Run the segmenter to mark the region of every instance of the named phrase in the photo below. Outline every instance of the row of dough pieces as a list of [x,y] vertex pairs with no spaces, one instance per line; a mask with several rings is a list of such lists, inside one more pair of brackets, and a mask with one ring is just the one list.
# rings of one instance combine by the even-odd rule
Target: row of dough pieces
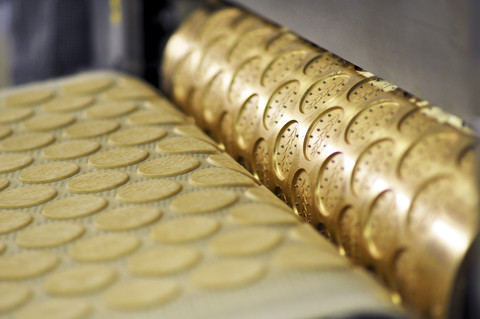
[[[14,152],[31,150],[51,144],[55,139],[52,134],[41,132],[33,133],[29,133],[8,137],[12,132],[11,128],[2,126],[0,129],[0,138],[6,138],[0,144],[0,150],[10,152]],[[167,134],[166,130],[162,128],[153,126],[145,127],[134,127],[123,130],[113,134],[109,139],[109,143],[113,145],[124,146],[143,144],[157,140],[163,137]],[[76,123],[70,126],[63,131],[66,138],[91,138],[114,132],[120,127],[120,122],[112,120],[93,120]],[[128,118],[133,120],[129,121],[134,125],[162,124],[175,121],[165,118],[164,113],[157,110],[140,110]],[[54,119],[58,116],[52,115],[38,116],[39,121],[45,126],[52,120],[57,124],[60,123]],[[57,149],[54,148],[45,154],[46,157],[55,159],[58,153]],[[57,129],[49,125],[47,130]],[[49,117],[47,120],[43,117]]]
[[[251,225],[266,224],[291,224],[296,225],[289,233],[289,237],[306,245],[290,245],[277,251],[273,259],[274,263],[282,268],[303,270],[322,269],[335,269],[348,267],[348,262],[337,254],[335,248],[327,243],[308,224],[300,224],[286,209],[260,203],[252,203],[234,207],[230,212],[230,217],[238,222]],[[141,309],[161,304],[178,295],[180,286],[172,280],[158,279],[151,280],[135,279],[115,286],[104,295],[105,302],[111,309],[126,310]],[[56,296],[80,296],[103,289],[112,284],[118,276],[114,270],[104,265],[86,264],[57,271],[42,281],[46,293]],[[191,273],[190,278],[194,285],[202,289],[221,289],[241,287],[259,280],[266,273],[266,265],[256,261],[238,259],[211,263],[197,269]],[[129,258],[126,263],[128,271],[135,276],[162,276],[181,272],[191,268],[201,260],[201,253],[195,249],[184,246],[168,246],[140,252]],[[281,233],[265,227],[240,229],[217,236],[210,244],[210,249],[220,256],[233,257],[242,257],[260,254],[277,247],[283,238]],[[114,259],[133,253],[140,245],[139,239],[130,234],[114,233],[89,238],[72,247],[71,255],[74,259],[85,261],[102,261]],[[195,216],[170,220],[152,229],[151,234],[155,241],[166,243],[183,243],[201,239],[217,231],[220,225],[216,219]],[[32,251],[0,259],[0,272],[2,280],[23,279],[42,274],[51,270],[58,264],[58,256],[44,251]],[[0,310],[10,310],[26,302],[32,294],[28,288],[14,284],[0,284]],[[38,303],[27,309],[26,313],[19,312],[21,318],[25,318],[37,311],[52,311],[46,304],[57,302],[53,300],[46,303]],[[252,189],[252,195],[259,189]]]
[[[159,94],[143,83],[137,80],[125,77],[116,79],[109,77],[98,77],[96,78],[84,78],[77,79],[70,83],[63,86],[59,91],[64,95],[66,100],[69,97],[78,97],[86,95],[97,94],[108,89],[102,96],[106,100],[127,100],[153,98],[158,97]],[[32,88],[21,90],[17,92],[8,94],[0,103],[8,107],[29,106],[47,102],[55,96],[55,91],[47,88]],[[47,111],[59,112],[66,111],[73,107],[65,107],[55,101],[51,102],[52,105],[47,108]],[[83,100],[79,100],[78,104],[88,104]],[[113,87],[115,83],[117,86]]]

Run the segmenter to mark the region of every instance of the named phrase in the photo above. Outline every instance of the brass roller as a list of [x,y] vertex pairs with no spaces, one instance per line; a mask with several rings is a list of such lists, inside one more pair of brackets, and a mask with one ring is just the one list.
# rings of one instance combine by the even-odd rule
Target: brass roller
[[476,182],[474,142],[472,132],[457,118],[379,78],[304,40],[286,30],[236,8],[223,7],[218,9],[202,9],[193,14],[172,37],[168,43],[163,64],[164,88],[183,109],[194,116],[200,126],[206,130],[263,183],[291,206],[297,214],[326,234],[338,247],[339,251],[357,264],[373,269],[378,277],[391,289],[392,298],[425,317],[445,318],[455,273],[476,233],[478,200]]

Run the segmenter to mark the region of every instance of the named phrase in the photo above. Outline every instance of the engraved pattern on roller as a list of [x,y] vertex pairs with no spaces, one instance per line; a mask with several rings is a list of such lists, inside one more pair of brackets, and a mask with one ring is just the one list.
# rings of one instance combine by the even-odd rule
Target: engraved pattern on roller
[[345,86],[349,79],[348,75],[334,75],[326,77],[312,85],[305,93],[300,104],[300,111],[305,114],[309,114],[317,112],[323,112],[327,107],[325,104],[338,95]]
[[306,51],[298,50],[299,51],[286,52],[281,55],[272,62],[270,64],[266,69],[262,76],[261,83],[265,86],[277,85],[292,72],[301,66],[304,59],[307,53]]
[[[234,79],[236,74],[244,72],[243,66],[253,61],[264,68],[261,76],[256,69],[245,83],[223,88],[223,92],[218,92],[219,110],[234,115],[234,141],[226,148],[230,153],[246,162],[256,177],[277,195],[294,206],[299,189],[293,187],[300,170],[307,173],[310,186],[314,188],[311,209],[314,223],[320,223],[320,229],[337,243],[342,251],[356,262],[373,268],[393,291],[393,299],[402,301],[417,313],[440,319],[445,315],[447,300],[459,262],[476,232],[476,215],[472,213],[467,218],[456,212],[456,206],[470,212],[478,211],[478,191],[475,185],[475,156],[473,151],[467,151],[473,144],[473,137],[458,118],[453,117],[366,71],[360,69],[329,52],[309,44],[298,36],[266,22],[256,24],[257,17],[244,13],[236,22],[212,33],[229,36],[233,39],[231,47],[226,50],[226,59],[212,62],[210,68],[222,73],[228,79]],[[441,200],[436,206],[420,204],[425,183],[442,175],[449,175],[454,186],[469,199],[467,204],[454,195],[451,201]],[[440,224],[426,231],[410,230],[409,221],[415,214],[428,225],[428,220],[442,220],[449,210],[458,220],[452,224],[453,230],[464,235],[458,247],[448,245],[433,234]],[[283,162],[277,160],[278,142],[286,125],[295,121],[300,131],[296,153]],[[180,31],[174,37],[188,41],[193,54],[202,55],[207,42]],[[185,78],[181,86],[190,86],[202,91],[212,79],[211,75],[197,79]],[[185,100],[180,105],[198,119],[202,119],[202,113],[192,108],[192,104]],[[169,63],[184,59],[167,48],[168,63],[163,64],[166,71]],[[396,255],[404,270],[413,272],[407,280],[405,272],[392,267]],[[252,21],[256,28],[240,29],[241,21]],[[215,133],[219,127],[207,125],[203,127],[212,132],[214,137],[225,139]],[[235,91],[246,90],[234,100],[229,100],[233,86]],[[429,290],[404,288],[414,281],[417,287],[436,287]],[[305,52],[303,59],[289,58],[292,52]],[[443,258],[450,261],[442,268],[434,266]],[[218,14],[227,11],[220,10],[210,15],[206,13],[206,21]],[[433,240],[444,250],[430,249]],[[389,241],[399,243],[387,249]],[[337,122],[327,122],[328,118],[338,118]],[[170,73],[165,73],[165,77],[169,83]],[[222,125],[223,135],[228,125]],[[439,211],[430,214],[424,210]],[[177,85],[173,82],[173,93]],[[290,173],[286,174],[286,165]]]
[[284,84],[277,89],[273,94],[269,100],[266,107],[264,112],[263,119],[264,125],[266,129],[270,129],[274,127],[282,119],[289,109],[293,109],[300,97],[298,90],[299,90],[299,85],[298,81],[292,81]]
[[305,140],[304,151],[307,159],[312,160],[319,158],[324,154],[329,151],[327,148],[330,144],[330,139],[335,135],[339,134],[343,119],[343,109],[339,108],[334,108],[328,110],[319,116],[309,129]]
[[258,99],[258,95],[253,95],[247,99],[241,108],[235,126],[235,131],[238,138],[238,142],[241,147],[244,148],[250,146],[255,135],[255,130],[261,117],[259,113]]
[[397,87],[394,85],[378,78],[370,80],[363,81],[353,86],[348,95],[348,100],[353,103],[358,102],[356,103],[374,99],[379,97],[383,95],[388,92],[395,90]]
[[299,170],[295,175],[292,182],[293,192],[293,198],[291,199],[292,205],[296,214],[304,219],[309,223],[313,223],[314,220],[316,220],[316,216],[312,214],[313,200],[312,193],[313,195],[313,188],[311,185],[308,175],[305,170]]
[[284,178],[288,176],[294,160],[297,149],[299,146],[299,130],[297,122],[290,122],[280,131],[279,135],[275,144],[274,150],[274,154],[273,161],[274,159],[275,170],[277,174],[280,178]]
[[346,186],[346,182],[344,174],[344,156],[340,153],[335,153],[326,159],[319,173],[316,189],[316,200],[318,200],[321,209],[320,211],[323,215],[327,216],[338,213],[339,210],[343,202],[343,198]]

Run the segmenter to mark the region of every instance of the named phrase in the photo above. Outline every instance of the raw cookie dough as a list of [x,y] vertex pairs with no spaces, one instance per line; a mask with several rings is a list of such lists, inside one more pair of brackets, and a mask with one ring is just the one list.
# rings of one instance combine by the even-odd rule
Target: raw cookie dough
[[7,233],[24,227],[32,222],[32,217],[29,213],[21,211],[0,211],[0,234]]
[[139,276],[155,276],[168,275],[178,273],[190,268],[196,264],[197,264],[201,257],[201,254],[196,250],[192,248],[179,246],[168,247],[152,249],[141,252],[133,256],[128,260],[127,267],[130,273]]
[[7,190],[0,193],[0,208],[22,208],[34,206],[41,204],[50,200],[56,196],[57,192],[55,188],[50,186],[42,185],[36,185],[32,186],[26,186]]
[[82,97],[60,97],[55,99],[48,102],[43,105],[43,110],[47,112],[63,113],[64,112],[74,112],[84,108],[89,105],[93,103],[94,99],[89,96],[84,96]]
[[67,182],[66,188],[70,191],[76,193],[89,193],[105,191],[114,188],[118,187],[124,184],[128,181],[129,177],[126,173],[119,171],[97,171],[74,177]]
[[150,180],[146,181],[140,182],[128,185],[118,190],[117,195],[116,195],[119,200],[125,202],[137,203],[154,201],[164,199],[174,195],[178,193],[182,188],[181,184],[175,181],[169,180]]
[[17,245],[27,248],[44,248],[58,246],[72,241],[81,236],[84,232],[84,227],[79,224],[60,222],[56,223],[47,223],[33,226],[24,230],[17,235],[16,240]]
[[54,138],[52,134],[46,133],[25,133],[25,134],[8,137],[0,142],[0,151],[14,152],[31,150],[45,146],[53,142]]
[[169,280],[150,279],[146,280],[133,280],[116,285],[104,294],[104,300],[107,306],[115,310],[138,310],[150,308],[163,304],[173,299],[179,295],[180,291],[180,286],[175,281]]
[[23,122],[21,126],[23,130],[32,131],[45,131],[57,129],[68,125],[74,122],[76,118],[72,115],[68,114],[44,114],[37,116],[33,117]]
[[44,158],[59,160],[72,159],[88,155],[93,153],[100,149],[100,145],[97,141],[81,140],[75,140],[55,144],[47,147],[43,150],[42,154]]
[[190,177],[190,181],[193,185],[204,186],[254,186],[255,184],[252,179],[248,177],[243,174],[233,170],[225,168],[218,168],[208,168],[197,171],[193,173]]
[[227,207],[237,201],[238,197],[234,192],[228,190],[216,189],[208,189],[185,194],[177,197],[171,202],[171,207],[175,212],[188,214],[193,213],[203,213]]
[[0,314],[17,308],[26,302],[31,296],[31,291],[28,287],[24,286],[14,283],[0,283]]
[[4,101],[6,106],[26,106],[35,104],[43,102],[49,99],[53,96],[53,92],[49,90],[43,89],[37,89],[33,90],[29,90],[19,91],[18,93],[14,93],[6,97]]
[[137,249],[140,244],[140,240],[135,236],[130,234],[122,233],[120,234],[104,234],[84,239],[74,244],[70,251],[70,254],[72,258],[78,261],[85,261],[94,262],[112,260],[126,255]]
[[200,166],[199,160],[191,156],[183,155],[177,156],[169,156],[155,159],[141,164],[138,168],[137,172],[141,175],[147,177],[166,177],[173,176],[186,173],[195,169]]
[[203,266],[192,272],[190,278],[193,284],[204,289],[232,289],[248,285],[260,279],[264,274],[266,270],[262,264],[257,262],[244,260],[226,260]]
[[127,146],[143,144],[149,143],[158,140],[167,135],[167,132],[164,128],[152,126],[147,126],[145,127],[135,127],[121,130],[111,135],[108,140],[109,143],[114,145]]
[[211,218],[195,216],[196,217],[189,217],[170,220],[160,223],[151,230],[151,236],[155,241],[163,243],[183,243],[202,239],[214,233],[220,228],[220,224],[218,220]]
[[88,159],[88,164],[93,167],[98,168],[115,168],[127,166],[135,164],[140,162],[144,160],[149,156],[148,152],[142,149],[138,148],[116,148],[95,154]]
[[218,235],[211,241],[210,246],[211,250],[216,254],[220,256],[250,256],[266,252],[277,246],[281,241],[282,237],[280,233],[274,230],[266,228],[244,228],[232,231]]
[[156,150],[161,153],[173,154],[178,153],[214,153],[218,150],[210,144],[198,139],[190,137],[172,137],[170,138],[164,139],[157,144]]
[[116,117],[124,115],[134,111],[138,107],[136,103],[130,102],[104,102],[95,105],[87,109],[84,113],[85,117],[92,119],[104,119]]
[[94,223],[97,228],[105,230],[127,230],[145,226],[152,223],[161,217],[162,213],[160,209],[152,206],[128,206],[126,207],[121,207],[107,211],[98,215],[95,220]]
[[43,183],[52,182],[67,178],[72,176],[76,174],[80,169],[78,165],[74,163],[70,162],[51,162],[49,163],[41,164],[24,169],[19,175],[20,180],[26,183]]
[[13,171],[24,167],[29,165],[33,160],[34,159],[30,156],[25,154],[18,154],[12,153],[14,154],[6,154],[0,155],[0,173],[3,173]]
[[94,195],[79,195],[81,196],[76,196],[64,198],[45,205],[42,210],[42,213],[45,217],[55,219],[65,219],[82,217],[90,215],[100,211],[108,205],[108,201],[102,197]]
[[43,282],[44,289],[48,294],[58,296],[70,296],[83,295],[98,291],[111,284],[116,279],[116,274],[113,269],[104,265],[79,265],[58,271],[46,277],[46,278]]
[[19,311],[13,319],[33,319],[31,318],[40,319],[82,319],[87,317],[91,311],[91,307],[86,301],[80,300],[58,299],[48,299],[46,300],[38,301]]
[[69,127],[64,130],[64,135],[68,138],[88,138],[95,137],[106,134],[110,133],[118,129],[121,125],[117,122],[112,120],[89,120],[91,121],[86,121],[75,124]]
[[79,95],[97,93],[110,87],[113,83],[113,79],[103,78],[99,78],[95,79],[91,79],[78,81],[74,83],[64,86],[63,92],[69,94],[75,94]]
[[301,222],[292,212],[280,207],[261,203],[249,203],[247,204],[239,205],[231,209],[228,216],[236,223],[246,225],[291,224],[296,224]]
[[16,280],[30,278],[44,273],[54,268],[59,261],[57,256],[52,253],[44,251],[29,251],[0,258],[0,280]]

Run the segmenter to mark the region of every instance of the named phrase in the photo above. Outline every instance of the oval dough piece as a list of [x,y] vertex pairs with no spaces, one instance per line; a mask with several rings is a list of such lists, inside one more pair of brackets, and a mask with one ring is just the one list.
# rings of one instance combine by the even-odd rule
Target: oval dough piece
[[73,94],[80,95],[97,93],[110,87],[113,83],[113,79],[103,78],[97,78],[95,79],[86,79],[77,81],[71,84],[66,85],[63,89],[63,92],[67,94]]
[[114,188],[118,187],[124,184],[128,181],[129,177],[126,173],[119,171],[100,171],[96,172],[93,172],[78,176],[70,179],[66,186],[69,191],[76,193],[88,193],[105,191]]
[[128,87],[116,87],[104,93],[103,96],[105,99],[116,100],[133,100],[153,98],[158,96],[156,92],[151,89],[146,87],[134,86],[130,86]]
[[0,280],[20,280],[36,276],[48,272],[56,266],[58,262],[58,257],[52,253],[44,251],[28,251],[30,252],[25,252],[0,258]]
[[33,117],[27,120],[22,123],[22,129],[29,131],[45,131],[57,129],[68,125],[74,122],[76,118],[72,115],[68,114],[44,114]]
[[93,97],[87,96],[81,97],[60,97],[48,102],[43,105],[43,110],[47,112],[56,112],[60,113],[67,112],[74,112],[80,110],[93,103],[94,100]]
[[4,124],[17,122],[21,120],[25,119],[33,114],[33,110],[28,108],[13,108],[9,109],[0,109],[0,124]]
[[45,205],[42,210],[42,213],[45,217],[55,219],[66,219],[82,217],[90,215],[100,211],[106,207],[108,203],[108,201],[102,197],[94,195],[82,195],[80,196],[76,196],[64,198]]
[[145,150],[137,148],[117,148],[98,153],[90,157],[88,161],[89,165],[96,168],[114,168],[127,166],[135,164],[144,160],[150,155]]
[[69,251],[72,258],[78,261],[96,262],[101,261],[113,260],[131,253],[132,252],[137,249],[140,244],[140,240],[134,235],[124,233],[122,234],[106,234],[88,238],[82,240],[73,245],[72,249]]
[[26,303],[31,296],[31,291],[28,287],[17,284],[11,283],[0,283],[0,314],[14,309]]
[[12,132],[11,128],[2,126],[0,126],[0,139],[10,135]]
[[68,162],[51,162],[44,164],[36,165],[23,170],[19,175],[20,180],[26,183],[43,183],[52,182],[64,179],[72,176],[76,174],[80,169],[78,165],[74,163]]
[[135,103],[131,102],[104,102],[95,105],[86,110],[84,113],[87,118],[96,119],[104,119],[116,117],[124,115],[134,111],[139,107]]
[[250,172],[232,158],[230,156],[223,154],[213,154],[215,155],[211,155],[206,159],[209,163],[218,167],[226,168],[232,170],[236,171],[245,175],[249,177],[251,176]]
[[281,224],[297,224],[301,222],[292,212],[280,207],[261,203],[251,203],[247,204],[239,205],[233,208],[229,213],[230,218],[236,223],[246,225],[258,225]]
[[179,196],[171,202],[171,207],[175,212],[188,214],[193,213],[203,213],[224,208],[236,202],[238,198],[234,192],[228,190],[216,189],[210,189],[206,190],[203,190],[190,193]]
[[167,124],[179,124],[184,122],[184,119],[179,115],[169,112],[162,112],[154,110],[142,110],[134,113],[128,117],[128,122],[133,125],[144,125]]
[[32,186],[26,186],[18,188],[8,190],[0,193],[0,208],[24,208],[38,205],[46,202],[54,198],[57,194],[56,189],[50,186],[42,185],[36,185]]
[[0,234],[6,233],[20,229],[31,223],[33,217],[29,213],[22,211],[0,211]]
[[200,161],[194,157],[188,156],[181,156],[169,156],[156,159],[143,163],[139,166],[137,171],[139,175],[147,177],[166,177],[173,176],[186,173],[195,169],[200,166]]
[[114,145],[127,146],[143,144],[149,143],[157,140],[167,135],[167,131],[160,127],[147,126],[149,127],[135,127],[122,130],[117,132],[113,134],[109,137],[108,142]]
[[104,265],[80,265],[57,271],[47,277],[43,282],[44,289],[48,294],[58,296],[70,296],[83,295],[98,291],[110,285],[116,279],[116,274],[114,270]]
[[194,185],[201,186],[251,186],[255,185],[252,179],[236,171],[230,169],[222,168],[208,168],[197,171],[190,176],[190,183]]
[[91,310],[90,306],[86,301],[80,300],[58,299],[49,299],[36,302],[19,311],[15,316],[14,319],[29,319],[33,318],[38,319],[84,319],[90,314]]
[[33,162],[33,158],[31,156],[24,154],[3,154],[5,155],[0,155],[0,173],[3,173],[13,171],[27,166]]
[[268,189],[264,186],[259,186],[261,187],[253,187],[246,190],[245,195],[250,199],[261,202],[266,203],[280,207],[288,210],[291,211],[291,208],[283,201]]
[[325,251],[311,246],[290,246],[280,249],[275,255],[273,260],[279,266],[284,268],[298,270],[308,270],[329,268],[334,269],[349,267],[349,263],[348,260],[329,250]]
[[189,269],[199,262],[201,255],[200,253],[192,248],[177,246],[175,247],[168,247],[150,250],[141,252],[135,255],[128,260],[127,267],[131,274],[139,276],[158,276],[175,274]]
[[271,229],[265,228],[245,228],[218,235],[210,244],[210,248],[219,256],[249,256],[266,252],[277,246],[281,241],[282,237],[280,233]]
[[0,178],[0,191],[6,188],[10,183],[10,182],[7,178],[1,177]]
[[181,184],[175,181],[169,180],[150,180],[146,181],[140,182],[128,185],[117,191],[116,197],[121,201],[134,203],[146,202],[164,199],[174,195],[178,193],[182,188]]
[[161,305],[176,298],[180,292],[180,286],[175,282],[171,280],[150,279],[148,280],[133,280],[121,283],[113,287],[105,293],[104,298],[105,304],[110,308],[116,310],[140,310],[150,308]]
[[0,142],[0,150],[9,152],[26,151],[31,150],[45,146],[53,142],[54,138],[51,134],[45,133],[30,133],[26,134],[20,135],[10,137],[5,139]]
[[200,288],[207,289],[230,289],[237,288],[251,284],[261,279],[266,272],[266,268],[261,264],[253,261],[241,260],[229,260],[213,263],[199,268],[192,273],[190,277],[193,284]]
[[199,240],[209,236],[216,232],[220,228],[220,224],[216,219],[204,217],[188,217],[186,218],[179,218],[160,223],[152,229],[150,235],[156,242],[175,244],[173,243],[184,243]]
[[94,223],[97,228],[105,230],[127,230],[145,226],[151,224],[162,216],[162,213],[160,209],[152,206],[129,206],[125,207],[120,207],[103,213],[97,216]]
[[93,153],[100,149],[100,145],[97,141],[83,140],[73,140],[75,141],[70,141],[59,143],[54,144],[45,148],[42,153],[43,157],[50,159],[61,160],[72,159],[88,155]]
[[170,154],[181,153],[216,153],[217,149],[213,146],[201,140],[195,138],[189,137],[173,137],[162,140],[158,143],[156,147],[157,152]]
[[53,92],[45,89],[42,90],[38,89],[33,90],[27,90],[16,93],[10,95],[5,98],[5,106],[27,106],[40,103],[45,101],[49,99],[53,96]]
[[110,120],[93,120],[77,123],[69,127],[64,130],[64,135],[68,138],[88,138],[95,137],[106,134],[110,133],[118,129],[121,126],[118,122]]
[[72,241],[80,237],[84,232],[84,228],[81,224],[65,223],[46,223],[30,227],[18,234],[16,238],[16,242],[19,246],[27,248],[42,248],[58,246]]
[[180,135],[187,137],[189,137],[201,140],[215,146],[218,144],[202,131],[199,127],[195,125],[186,124],[184,125],[178,125],[174,128],[174,132]]

